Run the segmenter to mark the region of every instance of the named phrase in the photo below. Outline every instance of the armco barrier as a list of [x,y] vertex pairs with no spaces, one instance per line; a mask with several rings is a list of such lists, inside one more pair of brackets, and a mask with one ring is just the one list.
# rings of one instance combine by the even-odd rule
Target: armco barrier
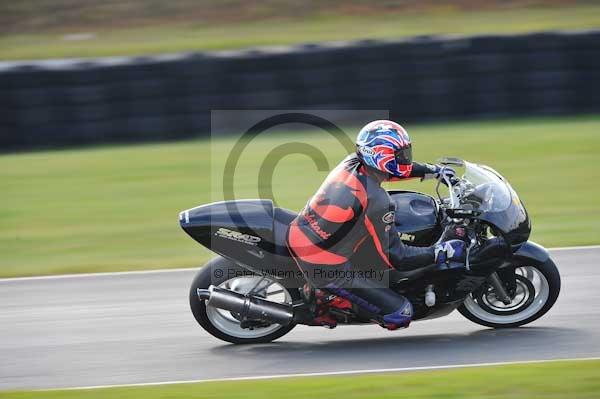
[[210,109],[286,109],[303,108],[352,109],[389,109],[394,118],[403,121],[539,114],[567,114],[600,111],[600,31],[572,33],[542,33],[513,36],[485,36],[466,38],[417,38],[406,41],[363,41],[344,44],[306,45],[287,48],[214,53],[184,54],[134,58],[120,57],[86,60],[49,60],[34,62],[0,62],[0,151],[51,146],[65,146],[105,142],[175,139],[210,133]]

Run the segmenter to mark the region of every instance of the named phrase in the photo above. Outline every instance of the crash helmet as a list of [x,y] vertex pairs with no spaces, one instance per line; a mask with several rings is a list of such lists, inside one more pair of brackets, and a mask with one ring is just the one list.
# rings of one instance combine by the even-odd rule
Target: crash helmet
[[356,144],[356,151],[358,156],[366,166],[388,175],[388,178],[398,178],[410,176],[412,169],[412,151],[411,142],[408,134],[404,128],[395,122],[388,120],[376,120],[365,125],[360,131],[357,137]]

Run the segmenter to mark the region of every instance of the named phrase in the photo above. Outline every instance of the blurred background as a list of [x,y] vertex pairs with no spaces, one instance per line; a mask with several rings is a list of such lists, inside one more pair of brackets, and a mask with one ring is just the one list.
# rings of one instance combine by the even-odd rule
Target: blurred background
[[[446,154],[492,165],[511,181],[532,213],[535,239],[547,246],[597,244],[600,232],[598,194],[600,134],[600,2],[567,0],[441,1],[263,1],[47,0],[1,1],[0,7],[0,276],[10,276],[198,266],[211,256],[178,230],[177,212],[222,197],[221,189],[210,180],[209,168],[219,171],[236,139],[225,131],[211,132],[211,110],[298,109],[341,110],[343,128],[352,136],[367,119],[352,116],[351,110],[384,110],[407,128],[415,144],[415,159],[430,162]],[[276,131],[254,146],[236,176],[238,197],[255,196],[256,174],[268,150],[279,143],[301,140],[323,149],[333,167],[346,153],[327,136],[308,127],[294,126],[292,130]],[[271,182],[280,205],[298,210],[326,176],[305,156],[291,155],[280,162]],[[431,192],[431,187],[411,183],[406,187]]]

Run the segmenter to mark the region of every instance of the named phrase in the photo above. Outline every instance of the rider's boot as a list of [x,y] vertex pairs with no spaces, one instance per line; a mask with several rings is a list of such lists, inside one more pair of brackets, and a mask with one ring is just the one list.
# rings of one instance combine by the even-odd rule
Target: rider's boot
[[371,303],[377,305],[380,309],[379,314],[383,316],[381,326],[390,330],[395,330],[401,328],[407,328],[412,320],[413,308],[411,302],[404,296],[388,288],[376,288],[364,289],[353,289],[352,292]]
[[352,287],[344,288],[329,283],[326,288],[335,294],[350,301],[365,310],[378,316],[377,319],[381,326],[390,330],[394,330],[408,327],[412,319],[412,306],[409,300],[391,289],[384,287],[372,280],[361,279],[363,280],[353,282]]
[[412,316],[413,312],[412,305],[408,299],[404,298],[405,299],[405,303],[395,311],[391,313],[387,314],[383,316],[384,325],[382,326],[390,330],[395,330],[399,328],[407,328],[412,320]]
[[[318,289],[314,290],[316,308],[315,309],[315,315],[314,319],[310,323],[311,325],[322,326],[331,329],[335,328],[337,325],[337,320],[333,318],[329,312],[331,300],[329,299],[330,295],[323,291]],[[309,290],[311,288],[307,284],[305,289],[305,290]]]

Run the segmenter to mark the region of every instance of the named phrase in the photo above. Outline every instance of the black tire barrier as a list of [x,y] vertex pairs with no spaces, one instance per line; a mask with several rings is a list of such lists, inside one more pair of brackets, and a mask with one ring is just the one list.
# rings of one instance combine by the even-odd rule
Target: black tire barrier
[[210,109],[292,109],[309,108],[352,109],[389,109],[392,116],[404,122],[447,119],[537,114],[568,114],[600,111],[600,31],[572,33],[547,32],[521,35],[490,35],[460,38],[422,37],[404,41],[367,40],[344,44],[301,45],[284,49],[251,50],[215,53],[200,53],[129,58],[117,57],[89,60],[53,60],[34,62],[0,62],[0,151],[46,147],[56,147],[99,143],[177,139],[210,134]]

